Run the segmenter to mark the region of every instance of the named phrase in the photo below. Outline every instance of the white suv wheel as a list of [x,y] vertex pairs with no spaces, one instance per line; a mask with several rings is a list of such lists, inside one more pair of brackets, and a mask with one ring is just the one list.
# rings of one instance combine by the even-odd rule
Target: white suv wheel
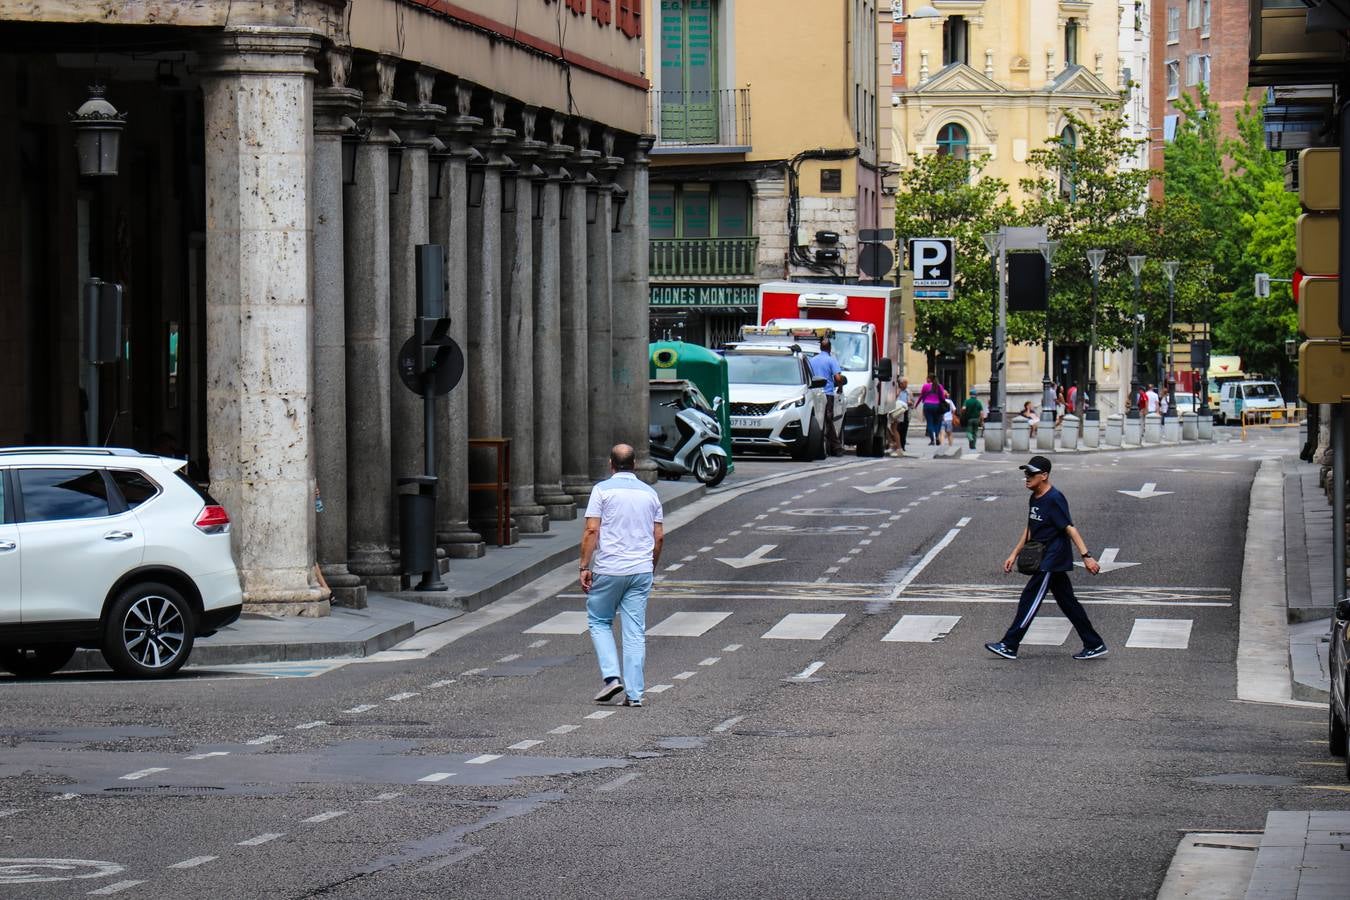
[[112,607],[106,626],[104,654],[111,667],[124,674],[136,676],[160,676],[174,673],[185,663],[193,643],[194,629],[191,609],[178,591],[164,584],[150,582],[132,586],[124,591]]

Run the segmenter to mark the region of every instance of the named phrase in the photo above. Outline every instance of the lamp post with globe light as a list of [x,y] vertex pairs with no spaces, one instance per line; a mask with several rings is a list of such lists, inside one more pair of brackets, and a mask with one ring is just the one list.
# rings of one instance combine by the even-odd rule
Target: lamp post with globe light
[[1163,262],[1163,268],[1168,280],[1169,298],[1168,351],[1167,375],[1166,384],[1168,395],[1168,405],[1167,418],[1176,418],[1175,393],[1174,345],[1174,318],[1175,280],[1180,264],[1178,260],[1168,260]]
[[1091,300],[1092,314],[1089,353],[1088,404],[1086,415],[1086,421],[1099,421],[1100,416],[1097,404],[1096,355],[1097,317],[1097,305],[1098,289],[1101,269],[1106,253],[1105,249],[1095,248],[1087,251],[1091,277]]
[[1139,321],[1139,307],[1141,291],[1141,273],[1146,259],[1145,255],[1131,255],[1126,258],[1133,277],[1134,298],[1132,352],[1131,357],[1131,393],[1127,407],[1127,417],[1136,420],[1140,418],[1138,403],[1140,387],[1138,363]]
[[1046,301],[1044,346],[1045,362],[1042,384],[1043,390],[1043,398],[1040,427],[1049,429],[1048,433],[1052,435],[1056,416],[1056,398],[1050,375],[1052,368],[1050,333],[1050,290],[1053,259],[1060,243],[1059,241],[1048,240],[1039,242],[1038,247],[1046,263]]

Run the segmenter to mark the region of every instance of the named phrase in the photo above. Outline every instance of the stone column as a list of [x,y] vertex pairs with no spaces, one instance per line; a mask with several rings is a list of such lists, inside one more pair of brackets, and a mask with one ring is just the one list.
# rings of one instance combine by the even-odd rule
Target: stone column
[[355,183],[347,188],[346,242],[348,407],[349,515],[349,568],[373,590],[397,590],[400,586],[398,567],[390,551],[390,539],[395,529],[390,432],[390,271],[388,149],[395,139],[389,129],[396,116],[405,110],[404,104],[392,100],[395,60],[382,57],[375,63],[376,92],[368,92],[362,115],[370,121],[370,132],[356,153]]
[[561,278],[561,233],[562,185],[568,174],[561,167],[572,148],[561,143],[565,122],[562,116],[554,115],[550,123],[552,142],[544,155],[542,164],[547,176],[542,182],[542,216],[534,221],[535,283],[535,333],[541,337],[535,342],[533,367],[535,454],[535,500],[545,507],[552,520],[571,520],[576,518],[576,505],[562,487],[564,430],[563,405],[564,384],[568,384],[567,392],[573,390],[564,373]]
[[350,52],[331,50],[326,54],[332,86],[315,90],[315,139],[313,169],[314,216],[314,317],[313,321],[314,379],[311,408],[316,479],[324,510],[317,517],[318,558],[335,605],[358,608],[366,607],[366,588],[347,568],[348,541],[347,398],[345,319],[343,180],[343,137],[355,127],[352,119],[360,108],[361,92],[344,86],[350,65]]
[[536,110],[526,106],[522,111],[521,137],[509,148],[517,168],[506,176],[513,184],[504,182],[504,189],[514,196],[514,205],[503,212],[503,353],[501,375],[503,394],[503,427],[505,435],[511,439],[511,509],[513,517],[521,533],[542,533],[548,530],[548,511],[535,500],[534,371],[539,361],[535,358],[533,222],[532,192],[535,174],[544,174],[533,162],[548,145],[533,139]]
[[468,411],[469,383],[473,379],[472,360],[468,358],[468,190],[467,161],[478,154],[469,144],[475,129],[482,125],[482,120],[469,115],[472,87],[460,83],[455,90],[460,115],[453,117],[441,133],[452,154],[446,165],[439,197],[431,199],[431,241],[446,246],[447,308],[451,321],[450,335],[466,354],[466,371],[459,385],[437,404],[437,470],[439,478],[437,501],[437,541],[449,558],[477,558],[483,556],[486,548],[478,534],[469,527],[468,458]]
[[208,450],[212,490],[233,517],[232,538],[242,580],[246,609],[281,614],[327,615],[329,596],[312,579],[316,547],[310,407],[312,316],[311,162],[314,60],[320,47],[319,35],[307,29],[260,26],[230,27],[208,39],[203,55],[207,235],[206,284]]
[[[503,127],[505,101],[494,97],[491,101],[492,121],[479,135],[478,147],[483,157],[481,167],[483,186],[481,202],[469,209],[468,257],[469,335],[469,356],[478,375],[469,382],[469,437],[502,437],[503,433],[501,372],[503,363],[502,336],[501,254],[502,250],[502,171],[513,164],[503,150],[515,133]],[[470,525],[486,540],[495,541],[495,501],[489,492],[470,494]],[[487,449],[470,453],[470,481],[486,482],[495,479],[494,456]],[[518,538],[513,521],[506,541],[513,544]]]
[[[561,445],[563,490],[572,497],[577,507],[584,509],[592,483],[589,476],[589,406],[586,220],[586,186],[584,177],[561,187],[560,228],[560,310],[562,357],[562,387],[561,410],[563,426]],[[575,158],[568,166],[575,173],[584,170]],[[581,151],[596,156],[595,151]]]
[[588,402],[589,435],[588,474],[594,483],[609,478],[609,452],[616,441],[614,393],[612,384],[613,364],[612,337],[612,222],[609,183],[594,187],[597,196],[588,198],[588,205],[594,205],[594,221],[587,223],[587,256]]
[[[435,74],[433,70],[419,69],[414,76],[417,98],[396,121],[401,141],[401,173],[397,192],[390,195],[390,288],[389,353],[391,429],[391,480],[396,486],[398,477],[421,475],[425,470],[424,406],[422,397],[407,388],[398,375],[398,359],[402,346],[413,335],[413,323],[416,313],[416,245],[429,243],[428,153],[436,120],[445,113],[445,107],[431,103]],[[390,544],[397,547],[399,541],[396,506]]]
[[615,440],[632,444],[637,452],[637,477],[650,484],[656,483],[656,467],[650,458],[648,442],[649,414],[649,347],[650,341],[648,276],[649,254],[648,193],[649,150],[655,139],[641,135],[619,173],[618,185],[626,194],[613,240],[613,263],[614,267],[612,331]]

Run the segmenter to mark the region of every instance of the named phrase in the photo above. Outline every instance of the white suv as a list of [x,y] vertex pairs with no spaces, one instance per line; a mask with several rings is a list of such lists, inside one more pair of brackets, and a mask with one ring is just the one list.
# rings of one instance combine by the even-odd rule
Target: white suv
[[20,676],[48,675],[65,665],[78,647],[99,648],[110,665],[123,674],[147,677],[169,675],[185,664],[195,640],[237,620],[242,608],[241,583],[231,549],[228,514],[182,474],[185,461],[113,448],[16,448],[0,448],[0,667]]
[[728,344],[724,352],[728,374],[728,397],[733,450],[759,449],[787,451],[797,460],[823,459],[825,455],[824,435],[825,379],[813,377],[806,358],[796,347],[748,343]]

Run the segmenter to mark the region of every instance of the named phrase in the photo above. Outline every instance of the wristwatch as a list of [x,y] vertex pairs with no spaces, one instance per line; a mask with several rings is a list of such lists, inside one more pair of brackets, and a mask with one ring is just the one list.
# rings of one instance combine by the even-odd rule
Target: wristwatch
[[1089,552],[1081,554],[1082,558],[1087,559],[1094,558],[1093,554]]

